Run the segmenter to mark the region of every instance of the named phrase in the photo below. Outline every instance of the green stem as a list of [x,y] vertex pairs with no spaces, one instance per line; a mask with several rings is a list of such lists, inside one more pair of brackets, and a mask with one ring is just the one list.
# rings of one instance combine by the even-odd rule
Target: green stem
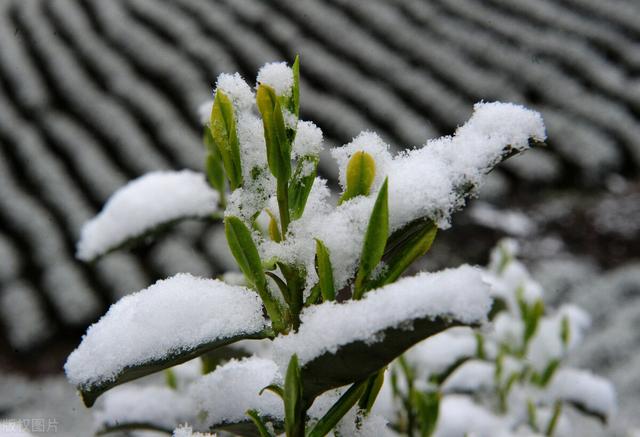
[[280,217],[282,232],[282,240],[286,239],[286,235],[290,221],[290,218],[288,202],[288,181],[279,179],[277,181],[277,197]]
[[553,415],[550,420],[547,427],[545,435],[551,437],[554,435],[555,429],[562,411],[562,401],[556,401],[554,407]]

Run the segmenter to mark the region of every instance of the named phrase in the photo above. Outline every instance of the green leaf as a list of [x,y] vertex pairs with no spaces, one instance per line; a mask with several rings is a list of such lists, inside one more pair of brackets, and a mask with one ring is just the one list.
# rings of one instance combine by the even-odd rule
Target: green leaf
[[552,416],[548,423],[545,433],[546,436],[553,436],[562,411],[562,401],[555,401],[554,408]]
[[284,324],[280,307],[271,295],[268,289],[267,284],[266,277],[258,251],[253,241],[251,232],[241,219],[233,216],[229,216],[225,218],[225,232],[229,247],[241,270],[250,284],[255,287],[259,294],[276,331],[284,330]]
[[362,396],[359,401],[359,408],[367,413],[370,412],[381,389],[384,382],[384,378],[386,367],[385,367],[367,379],[367,384]]
[[284,392],[285,424],[285,429],[287,437],[300,437],[304,436],[304,427],[303,390],[301,372],[297,356],[294,353],[289,362],[285,379]]
[[289,189],[289,206],[291,214],[291,218],[295,220],[300,218],[304,212],[308,197],[314,182],[317,175],[317,169],[319,158],[314,156],[305,156],[298,161],[296,168],[292,177]]
[[566,349],[569,345],[570,340],[571,336],[571,332],[569,318],[565,315],[562,319],[561,324],[561,335],[560,333],[562,344]]
[[431,220],[421,220],[411,227],[411,231],[406,234],[404,239],[395,243],[391,248],[388,242],[383,258],[387,268],[373,283],[370,288],[376,288],[396,281],[412,263],[428,252],[436,236],[438,227]]
[[282,238],[275,215],[268,209],[264,210],[266,211],[270,218],[268,229],[269,236],[273,241],[277,242],[281,242]]
[[326,436],[349,411],[363,395],[368,383],[368,378],[362,381],[354,383],[339,399],[319,421],[315,425],[307,435],[307,437],[321,437]]
[[454,326],[467,325],[448,316],[436,317],[430,317],[408,319],[405,326],[413,326],[412,330],[403,329],[405,325],[397,327],[391,327],[378,331],[371,338],[381,339],[374,343],[358,340],[342,345],[335,351],[329,351],[316,357],[303,365],[302,371],[304,387],[304,395],[308,405],[318,395],[328,390],[350,384],[365,379],[375,372],[386,366],[410,347],[427,338]]
[[385,179],[378,195],[372,211],[366,233],[360,258],[360,265],[355,279],[353,299],[361,299],[365,291],[364,285],[365,281],[369,279],[371,274],[382,258],[389,233],[388,191],[388,179]]
[[177,379],[174,371],[170,368],[165,370],[165,381],[168,387],[172,389],[177,389]]
[[242,171],[240,155],[240,148],[237,134],[235,117],[233,107],[231,101],[222,90],[217,90],[214,100],[210,122],[210,128],[213,140],[222,158],[223,164],[232,190],[234,190],[242,185]]
[[211,186],[219,192],[222,198],[224,198],[225,190],[225,173],[224,166],[220,152],[213,139],[210,128],[207,127],[204,132],[204,141],[206,148],[205,168],[208,180]]
[[297,55],[292,66],[293,78],[293,84],[291,101],[292,105],[291,104],[290,111],[299,119],[299,112],[300,90],[299,84],[300,72],[300,66],[299,55]]
[[183,347],[170,351],[161,357],[149,359],[143,362],[137,363],[133,363],[125,368],[112,379],[102,381],[88,385],[77,387],[84,403],[87,407],[91,407],[99,396],[112,388],[124,383],[167,369],[198,357],[206,353],[238,341],[248,339],[258,339],[271,338],[274,334],[270,331],[257,331],[231,337],[221,338],[208,342]]
[[284,389],[281,387],[275,384],[271,384],[271,385],[264,387],[259,393],[259,395],[262,395],[264,391],[269,391],[279,396],[283,401],[285,400],[285,396]]
[[256,410],[249,410],[245,413],[251,420],[255,425],[258,430],[260,437],[275,437],[275,435],[269,430]]
[[335,289],[332,264],[331,264],[329,251],[321,240],[316,239],[316,267],[319,278],[319,284],[322,296],[324,301],[330,301],[335,300]]
[[320,303],[321,291],[320,284],[318,283],[312,287],[311,292],[304,304],[304,306],[308,306]]
[[439,413],[440,396],[440,392],[429,392],[413,391],[413,402],[417,412],[417,416],[421,431],[421,436],[428,437],[432,435],[435,429]]
[[345,191],[339,200],[339,204],[352,198],[362,195],[368,195],[374,180],[376,171],[374,158],[369,154],[363,151],[358,151],[353,154],[347,165],[346,178],[346,187]]
[[291,146],[287,138],[282,109],[277,97],[274,89],[268,85],[260,84],[257,89],[256,102],[259,110],[262,116],[265,140],[267,149],[267,159],[269,168],[274,177],[279,180],[288,180],[291,172]]

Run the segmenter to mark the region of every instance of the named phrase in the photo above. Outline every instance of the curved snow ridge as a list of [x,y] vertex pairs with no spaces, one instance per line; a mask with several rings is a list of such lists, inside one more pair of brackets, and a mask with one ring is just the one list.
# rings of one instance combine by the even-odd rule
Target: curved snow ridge
[[609,418],[615,414],[617,408],[616,395],[615,389],[610,381],[585,370],[575,369],[559,369],[549,384],[546,396],[552,399],[558,399],[583,405],[586,409],[599,415],[605,418]]
[[262,313],[262,304],[257,294],[247,288],[229,285],[217,280],[198,278],[188,274],[179,274],[171,278],[159,281],[146,289],[125,297],[113,305],[100,320],[89,328],[80,345],[69,357],[65,365],[65,371],[70,382],[77,386],[87,388],[99,383],[114,380],[125,368],[167,358],[173,353],[193,349],[203,344],[226,338],[258,333],[269,326]]
[[116,191],[106,203],[99,214],[83,226],[76,254],[77,258],[87,261],[103,254],[123,244],[129,239],[139,236],[160,225],[178,219],[190,217],[205,217],[217,211],[219,194],[208,185],[203,174],[189,170],[181,171],[157,171],[146,174],[130,182]]
[[341,346],[358,341],[373,343],[381,340],[380,333],[387,329],[401,327],[412,330],[411,322],[418,319],[439,317],[452,319],[468,324],[484,322],[491,305],[491,299],[488,286],[482,281],[482,273],[480,269],[465,265],[454,269],[449,269],[434,273],[421,273],[413,277],[408,277],[376,290],[369,291],[362,300],[341,303],[329,302],[307,308],[301,316],[301,326],[297,333],[277,337],[274,341],[274,356],[281,369],[285,369],[290,357],[295,353],[303,365],[326,352],[335,353]]

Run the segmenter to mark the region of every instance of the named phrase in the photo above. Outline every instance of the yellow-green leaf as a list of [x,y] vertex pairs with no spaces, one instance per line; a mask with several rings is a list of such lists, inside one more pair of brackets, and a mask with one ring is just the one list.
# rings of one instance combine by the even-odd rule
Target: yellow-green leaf
[[324,301],[330,301],[335,300],[335,288],[332,265],[330,259],[330,254],[328,249],[321,240],[316,239],[316,267],[319,278],[319,284],[322,296]]
[[304,420],[302,384],[301,372],[297,355],[293,354],[289,362],[285,379],[284,392],[285,422],[285,430],[288,437],[304,437]]
[[232,104],[230,100],[223,91],[217,89],[215,97],[210,120],[210,129],[213,140],[219,151],[232,191],[242,185],[242,173],[239,143],[237,135],[235,116]]
[[343,202],[360,195],[368,195],[375,177],[375,161],[371,155],[363,151],[358,151],[352,156],[347,165],[346,178],[346,187],[344,192],[340,199],[339,203]]

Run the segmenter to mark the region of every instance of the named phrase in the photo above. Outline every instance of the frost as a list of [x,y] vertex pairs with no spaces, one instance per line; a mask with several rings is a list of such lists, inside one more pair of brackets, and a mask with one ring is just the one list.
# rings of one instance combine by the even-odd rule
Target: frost
[[271,360],[254,357],[241,360],[231,360],[226,364],[215,369],[215,371],[203,377],[192,385],[189,391],[189,395],[194,401],[197,410],[206,414],[205,423],[209,426],[218,425],[224,423],[234,423],[248,420],[245,413],[249,409],[254,409],[264,416],[281,419],[284,415],[282,400],[272,392],[266,391],[261,395],[258,394],[263,388],[273,383],[279,383],[282,379],[278,370],[278,366]]
[[146,289],[123,298],[118,302],[96,323],[89,328],[80,345],[68,358],[65,369],[69,381],[84,388],[113,379],[126,367],[165,358],[174,353],[216,340],[260,331],[268,326],[262,315],[262,305],[258,296],[246,288],[228,285],[220,281],[197,278],[187,274],[180,274],[171,278],[160,281]]
[[374,343],[380,340],[378,334],[387,328],[403,326],[407,321],[429,317],[434,318],[438,317],[451,318],[466,323],[478,323],[484,321],[491,303],[487,287],[482,283],[479,269],[467,266],[434,273],[422,273],[416,276],[402,279],[397,282],[367,293],[364,299],[357,301],[350,301],[340,304],[329,302],[307,308],[301,315],[301,327],[297,333],[277,337],[274,341],[275,357],[282,369],[286,367],[290,356],[297,353],[301,366],[326,352],[335,353],[340,346],[359,341]]
[[265,64],[259,71],[257,77],[257,84],[264,84],[272,87],[278,96],[287,96],[291,94],[293,83],[293,70],[284,62],[274,62]]
[[183,170],[178,172],[166,171],[152,172],[137,178],[115,192],[97,216],[83,226],[77,248],[77,258],[87,261],[103,254],[123,244],[128,240],[141,235],[167,222],[188,217],[206,217],[217,211],[218,193],[206,183],[204,175],[190,170]]

